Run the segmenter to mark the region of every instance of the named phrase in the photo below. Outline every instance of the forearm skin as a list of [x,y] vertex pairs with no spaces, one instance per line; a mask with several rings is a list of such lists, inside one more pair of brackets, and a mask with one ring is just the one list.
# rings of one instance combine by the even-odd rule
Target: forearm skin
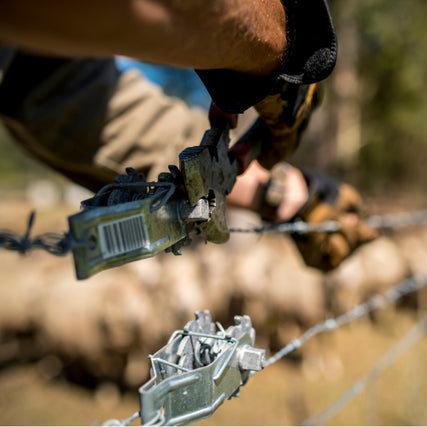
[[280,65],[286,44],[286,19],[284,9],[279,0],[69,0],[65,1],[51,0],[0,0],[0,41],[18,46],[54,53],[87,56],[105,56],[115,54],[127,55],[148,62],[175,66],[205,69],[224,68],[259,75],[267,75]]

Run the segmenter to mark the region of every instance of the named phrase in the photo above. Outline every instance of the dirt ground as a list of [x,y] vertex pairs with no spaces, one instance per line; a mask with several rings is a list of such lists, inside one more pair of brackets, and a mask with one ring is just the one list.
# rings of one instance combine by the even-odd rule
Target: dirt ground
[[[227,402],[210,418],[199,425],[299,425],[304,419],[315,414],[340,397],[353,383],[374,366],[380,357],[414,324],[415,318],[412,312],[387,313],[388,321],[373,327],[369,322],[359,321],[333,334],[322,337],[322,350],[317,359],[303,364],[287,361],[274,365],[257,374],[242,388],[240,397]],[[11,365],[0,370],[0,424],[5,425],[96,425],[112,418],[126,419],[138,409],[137,392],[118,393],[112,384],[105,383],[96,390],[88,390],[60,379],[49,379],[42,361],[36,363]],[[425,425],[427,421],[427,408],[425,404],[427,393],[427,378],[425,364],[427,353],[427,342],[424,338],[381,375],[378,380],[347,404],[339,414],[330,420],[329,425]],[[328,344],[333,344],[336,352],[328,351]]]
[[[380,311],[374,319],[362,319],[335,332],[325,333],[306,344],[308,351],[303,354],[299,353],[256,374],[241,390],[241,396],[226,403],[211,417],[199,425],[298,425],[342,396],[350,386],[376,365],[381,356],[393,346],[417,321],[420,313],[412,309],[389,307]],[[137,388],[120,388],[110,379],[98,381],[90,387],[83,387],[61,374],[62,362],[51,348],[30,357],[7,357],[17,353],[16,346],[25,353],[25,335],[9,337],[4,331],[0,341],[0,425],[99,425],[111,418],[126,419],[139,409]],[[364,391],[352,400],[335,416],[329,421],[329,425],[427,425],[427,372],[424,361],[427,357],[427,340],[423,338]],[[27,292],[37,293],[37,278],[49,278],[48,286],[54,287],[54,278],[65,277],[56,273],[60,263],[62,275],[72,276],[72,263],[69,257],[57,259],[38,251],[23,257],[1,251],[1,287],[0,296],[3,300],[0,328],[6,331],[5,324],[22,302],[28,301]],[[23,232],[29,205],[18,197],[0,206],[1,227]],[[96,296],[91,290],[99,286],[96,281],[84,284],[69,279],[57,290],[72,302],[83,305]],[[56,231],[64,229],[66,215],[72,213],[72,209],[61,207],[53,210],[41,210],[41,227],[36,226],[35,233],[49,230]],[[78,315],[64,311],[55,313],[58,323],[79,322]],[[140,356],[148,367],[148,348]],[[36,313],[38,308],[27,304],[25,310]],[[86,340],[83,323],[80,340]],[[14,286],[21,287],[23,294],[16,293]],[[78,300],[72,300],[77,294],[83,296]],[[120,280],[115,285],[120,286]]]

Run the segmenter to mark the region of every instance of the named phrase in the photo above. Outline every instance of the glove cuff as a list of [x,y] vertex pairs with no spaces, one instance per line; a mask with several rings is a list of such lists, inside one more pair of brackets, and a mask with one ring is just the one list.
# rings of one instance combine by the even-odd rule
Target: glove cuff
[[282,0],[287,18],[287,37],[288,41],[283,63],[278,78],[280,86],[285,82],[296,84],[309,84],[318,82],[329,76],[335,66],[337,54],[337,40],[327,0]]
[[337,40],[328,6],[327,0],[281,0],[287,16],[287,36],[288,40],[283,63],[276,72],[267,77],[252,75],[225,69],[207,70],[196,70],[216,105],[222,110],[229,113],[241,113],[264,98],[270,93],[275,91],[286,82],[294,84],[311,84],[325,79],[332,71],[335,65],[337,53]]

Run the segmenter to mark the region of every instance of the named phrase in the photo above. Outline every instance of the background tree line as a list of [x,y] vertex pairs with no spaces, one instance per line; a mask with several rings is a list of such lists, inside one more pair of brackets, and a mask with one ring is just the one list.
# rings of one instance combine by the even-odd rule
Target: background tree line
[[352,181],[366,192],[377,194],[392,190],[418,192],[424,190],[427,174],[425,163],[427,159],[427,28],[426,23],[427,3],[422,0],[399,1],[395,0],[333,0],[331,6],[339,41],[339,53],[337,66],[332,76],[326,83],[324,106],[314,117],[313,125],[297,156],[298,162],[316,165]]

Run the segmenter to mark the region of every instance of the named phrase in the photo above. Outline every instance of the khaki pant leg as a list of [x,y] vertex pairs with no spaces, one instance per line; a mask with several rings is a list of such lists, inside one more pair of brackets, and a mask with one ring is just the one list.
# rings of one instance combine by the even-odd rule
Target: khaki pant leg
[[[59,68],[25,96],[15,109],[17,114],[3,113],[3,121],[15,140],[30,154],[77,183],[95,191],[113,180],[114,176],[125,172],[125,168],[132,167],[146,174],[148,180],[156,180],[158,173],[168,170],[168,164],[178,164],[178,154],[184,147],[198,145],[204,132],[209,126],[206,112],[196,108],[190,108],[181,100],[166,96],[161,89],[144,78],[135,69],[118,74],[112,61],[72,61]],[[8,85],[12,87],[20,83],[11,78]],[[13,88],[10,92],[13,100]]]
[[148,180],[155,180],[160,172],[168,171],[167,166],[171,164],[178,165],[178,155],[185,147],[199,145],[204,132],[209,126],[206,112],[196,108],[190,108],[181,100],[166,96],[161,89],[140,77],[138,72],[132,70],[122,74],[116,90],[108,106],[106,121],[101,138],[104,143],[97,152],[95,158],[95,164],[123,173],[124,168],[130,166],[147,174]]

